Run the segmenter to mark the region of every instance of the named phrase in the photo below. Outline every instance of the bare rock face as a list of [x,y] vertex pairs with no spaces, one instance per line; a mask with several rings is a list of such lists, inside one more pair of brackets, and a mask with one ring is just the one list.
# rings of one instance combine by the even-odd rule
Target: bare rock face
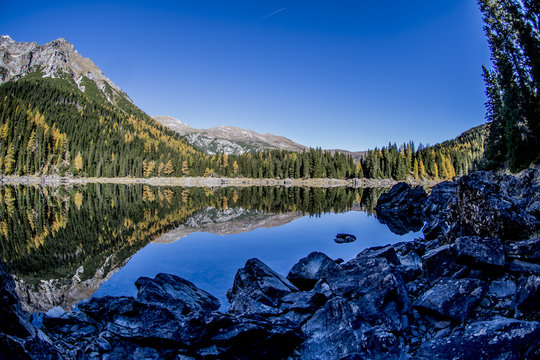
[[10,80],[16,80],[31,73],[40,72],[42,77],[61,78],[73,81],[83,92],[89,81],[94,82],[97,87],[110,102],[114,103],[120,98],[131,101],[127,95],[107,77],[103,73],[91,60],[80,55],[69,42],[62,38],[40,45],[34,42],[17,42],[4,34],[0,39],[0,84]]

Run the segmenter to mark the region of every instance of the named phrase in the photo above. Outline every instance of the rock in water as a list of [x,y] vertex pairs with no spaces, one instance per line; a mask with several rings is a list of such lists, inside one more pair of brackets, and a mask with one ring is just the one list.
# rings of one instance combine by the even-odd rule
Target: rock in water
[[334,241],[337,243],[350,243],[356,241],[356,236],[349,234],[342,233],[338,233]]

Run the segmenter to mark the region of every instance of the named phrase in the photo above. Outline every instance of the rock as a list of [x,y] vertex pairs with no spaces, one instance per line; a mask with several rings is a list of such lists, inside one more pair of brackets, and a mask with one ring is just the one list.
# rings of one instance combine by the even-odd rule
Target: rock
[[424,189],[421,186],[413,187],[405,183],[401,182],[393,186],[390,191],[381,195],[378,200],[375,209],[378,214],[384,212],[397,212],[408,215],[421,215],[421,209],[427,199],[427,195]]
[[536,263],[540,263],[540,237],[536,237],[531,239],[515,242],[507,242],[506,253],[509,258],[522,260]]
[[337,243],[350,243],[356,241],[356,236],[354,235],[342,233],[338,233],[334,241]]
[[531,263],[524,261],[518,260],[514,260],[507,264],[509,272],[528,274],[533,274],[540,275],[540,264]]
[[451,229],[451,228],[447,221],[443,219],[436,218],[425,223],[424,228],[423,226],[422,231],[426,240],[433,240],[447,235]]
[[312,252],[307,257],[303,258],[297,263],[292,268],[286,278],[299,289],[305,291],[311,290],[315,285],[324,275],[329,268],[336,268],[337,264],[326,255],[320,252]]
[[12,278],[0,261],[0,307],[2,310],[0,312],[0,358],[7,359],[50,359],[52,360],[61,359],[60,355],[42,332],[34,327],[30,321],[29,316],[22,309],[20,301],[15,291],[15,284]]
[[138,290],[137,299],[138,301],[150,304],[154,304],[165,307],[172,312],[177,312],[185,315],[192,311],[213,311],[219,309],[220,304],[217,298],[205,291],[198,289],[193,283],[174,275],[160,273],[153,279],[145,277],[140,277],[135,284]]
[[393,303],[398,311],[407,311],[409,302],[403,281],[393,273],[387,260],[379,257],[368,259],[360,257],[343,264],[340,268],[329,272],[326,277],[327,281],[332,293],[344,299],[354,301],[362,317],[368,320],[391,317],[395,315],[394,311],[391,315],[386,314],[383,310],[388,304]]
[[493,238],[485,238],[474,236],[470,237],[460,237],[456,239],[454,248],[457,256],[458,261],[461,261],[469,265],[489,270],[502,270],[505,264],[505,257],[503,245],[499,239]]
[[265,264],[257,259],[251,259],[246,262],[245,267],[238,270],[234,280],[233,287],[227,291],[227,297],[231,305],[231,311],[239,307],[234,302],[248,302],[243,298],[248,297],[258,302],[262,302],[265,305],[278,308],[280,298],[294,291],[299,291],[291,282],[271,269]]
[[444,277],[454,277],[461,272],[463,272],[463,268],[456,263],[456,257],[454,249],[451,245],[443,245],[443,246],[436,248],[425,253],[422,259],[429,278],[432,281]]
[[458,321],[464,321],[470,314],[476,305],[478,305],[487,290],[487,286],[483,281],[475,279],[457,279],[443,278],[434,286],[423,294],[414,304],[415,308],[430,314],[434,314]]
[[532,276],[525,277],[520,281],[517,292],[516,301],[516,307],[520,312],[524,312],[534,314],[540,312],[540,276],[536,275],[530,275]]
[[455,333],[449,337],[435,338],[422,344],[415,358],[421,360],[440,359],[444,360],[463,359],[480,359],[531,360],[540,358],[540,323],[523,321],[499,317],[489,321],[480,321],[467,325],[463,333]]
[[378,220],[382,223],[387,225],[392,232],[402,235],[412,231],[418,232],[423,227],[423,219],[422,208],[427,198],[427,194],[423,188],[419,186],[413,188],[409,185],[405,183],[398,183],[392,187],[390,191],[381,195],[378,200],[375,208]]
[[427,198],[422,209],[422,213],[428,218],[432,218],[440,215],[448,210],[451,204],[457,200],[457,189],[458,191],[457,183],[448,181],[444,181],[434,186],[431,190],[431,192]]
[[472,235],[497,238],[504,240],[513,239],[522,239],[534,233],[538,227],[538,221],[519,206],[519,202],[515,199],[500,191],[500,186],[494,182],[491,173],[479,172],[458,179],[458,199],[452,209],[452,213],[460,227],[463,235]]
[[374,247],[366,249],[359,253],[356,257],[357,261],[364,261],[370,259],[379,258],[383,258],[387,260],[389,264],[398,265],[400,264],[400,261],[393,246],[389,245],[386,246]]

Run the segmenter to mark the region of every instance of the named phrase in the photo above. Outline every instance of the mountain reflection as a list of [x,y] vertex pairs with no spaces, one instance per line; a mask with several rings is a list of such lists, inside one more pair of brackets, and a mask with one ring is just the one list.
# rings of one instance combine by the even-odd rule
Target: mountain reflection
[[[278,226],[306,214],[316,216],[324,213],[360,210],[372,212],[378,198],[384,189],[269,187],[223,188],[214,189],[202,188],[156,187],[142,185],[90,184],[78,187],[0,186],[0,257],[11,273],[16,276],[18,290],[27,309],[42,310],[59,305],[69,308],[82,298],[90,296],[116,269],[121,268],[134,253],[154,240],[171,241],[195,231],[230,233],[248,231],[261,227]],[[46,291],[57,295],[48,298],[48,305],[35,294]]]

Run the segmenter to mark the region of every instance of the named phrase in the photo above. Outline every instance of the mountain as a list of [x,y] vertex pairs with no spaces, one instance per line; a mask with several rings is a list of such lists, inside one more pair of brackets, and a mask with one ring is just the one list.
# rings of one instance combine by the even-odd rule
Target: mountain
[[297,143],[287,138],[271,134],[261,134],[254,131],[225,125],[220,126],[207,129],[197,129],[175,118],[168,116],[153,116],[156,121],[184,136],[190,144],[209,154],[223,153],[239,155],[251,152],[276,149],[299,152],[310,149],[308,147]]
[[0,39],[0,50],[2,57],[0,64],[0,84],[10,80],[18,80],[30,74],[35,74],[42,77],[65,79],[74,84],[83,92],[99,94],[103,96],[111,103],[117,104],[123,101],[132,102],[126,94],[108,78],[104,74],[91,60],[80,55],[69,42],[62,38],[40,45],[34,42],[16,42],[7,35],[2,35]]
[[[236,127],[224,125],[207,129],[197,129],[171,116],[154,116],[153,118],[163,125],[185,137],[188,142],[193,146],[208,154],[213,155],[217,153],[221,153],[238,155],[253,152],[276,149],[296,152],[309,151],[309,147],[297,143],[285,137],[272,134],[261,134],[252,130],[244,129]],[[368,152],[364,151],[353,152],[341,149],[325,150],[331,153],[339,153],[352,156],[356,161],[361,158]]]
[[117,86],[90,60],[78,54],[73,45],[61,38],[43,45],[34,43],[16,42],[8,36],[1,36],[0,41],[0,71],[2,82],[0,86],[0,174],[11,175],[69,175],[99,177],[133,176],[131,177],[202,175],[206,169],[214,167],[209,157],[192,147],[181,136],[161,125],[138,108],[121,89]]

